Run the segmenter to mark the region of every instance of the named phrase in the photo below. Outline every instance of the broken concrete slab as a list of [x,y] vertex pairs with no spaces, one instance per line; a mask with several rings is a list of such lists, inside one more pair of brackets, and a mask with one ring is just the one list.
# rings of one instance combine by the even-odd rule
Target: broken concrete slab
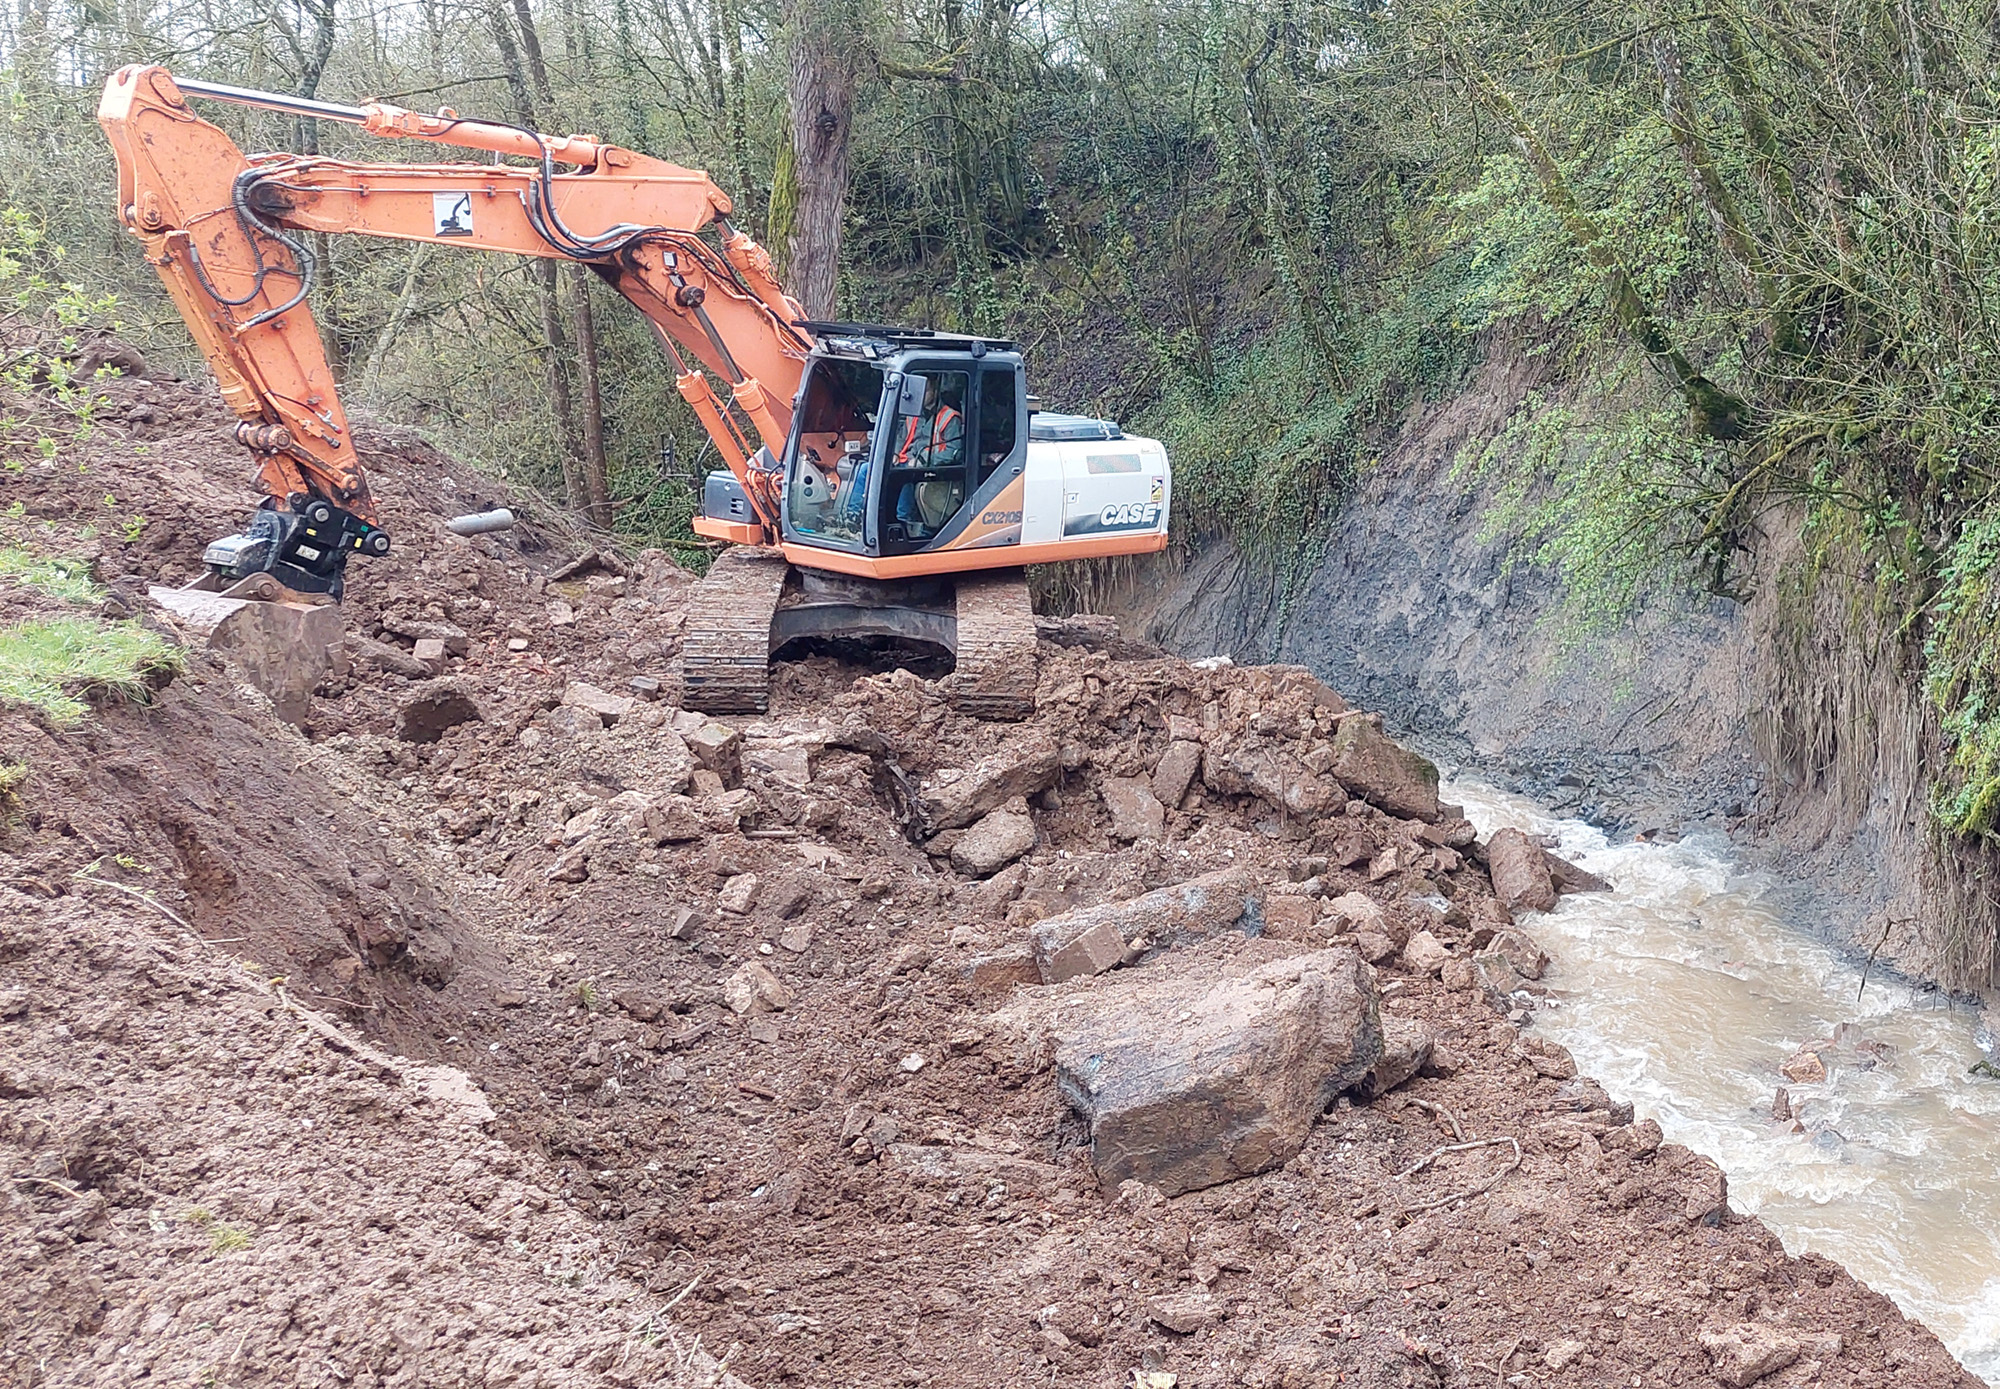
[[1110,834],[1120,841],[1159,840],[1164,832],[1164,807],[1145,779],[1106,777],[1101,786],[1101,795],[1111,818]]
[[740,773],[740,759],[743,740],[740,733],[727,725],[711,720],[704,720],[700,725],[682,735],[687,748],[702,769],[713,772],[727,783],[735,780]]
[[1033,849],[1037,841],[1037,832],[1033,819],[1025,813],[1002,809],[991,811],[962,833],[951,846],[950,859],[954,867],[970,876],[983,878],[997,872]]
[[994,1019],[1036,1048],[1052,1044],[1060,1093],[1089,1123],[1093,1167],[1106,1189],[1134,1179],[1172,1196],[1257,1173],[1287,1161],[1300,1150],[1315,1120],[1337,1094],[1361,1080],[1383,1055],[1382,1029],[1372,976],[1351,949],[1338,948],[1288,955],[1259,964],[1223,964],[1203,954],[1190,954],[1123,977],[1017,1002]]
[[1333,760],[1331,775],[1349,792],[1394,815],[1430,822],[1440,819],[1437,768],[1426,759],[1396,743],[1383,731],[1378,716],[1350,715],[1342,718],[1332,740]]
[[1053,737],[1041,729],[1018,730],[1000,749],[968,769],[940,771],[923,786],[922,809],[932,830],[963,828],[1015,798],[1036,794],[1054,783],[1062,769],[1060,749]]

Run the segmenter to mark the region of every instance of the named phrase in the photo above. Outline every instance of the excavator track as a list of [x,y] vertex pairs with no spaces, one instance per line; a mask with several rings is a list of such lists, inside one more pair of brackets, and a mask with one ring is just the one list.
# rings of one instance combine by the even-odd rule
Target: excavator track
[[772,625],[790,566],[778,550],[734,546],[717,557],[707,575],[692,589],[682,639],[683,706],[693,711],[717,714],[761,713],[768,709]]
[[1036,656],[1037,637],[1025,569],[1007,569],[962,575],[956,583],[956,670],[949,678],[952,704],[964,713],[991,720],[1020,720],[1034,713],[1038,668]]

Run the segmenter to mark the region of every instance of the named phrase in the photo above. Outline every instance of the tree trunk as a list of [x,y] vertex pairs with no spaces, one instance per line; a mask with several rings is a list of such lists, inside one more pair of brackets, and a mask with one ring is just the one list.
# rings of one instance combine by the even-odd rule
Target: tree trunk
[[587,517],[594,525],[608,529],[612,521],[601,400],[597,339],[589,294],[592,275],[583,265],[572,265],[572,287],[575,294],[574,317],[581,398],[582,468]]
[[849,177],[849,146],[859,63],[852,30],[843,24],[839,8],[817,0],[794,0],[790,7],[791,43],[788,89],[796,205],[791,221],[788,262],[790,287],[812,319],[827,319],[835,313],[844,213]]

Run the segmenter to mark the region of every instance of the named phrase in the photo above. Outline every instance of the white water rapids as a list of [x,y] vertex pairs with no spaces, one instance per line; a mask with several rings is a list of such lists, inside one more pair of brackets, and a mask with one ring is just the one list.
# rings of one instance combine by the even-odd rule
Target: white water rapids
[[[1973,1372],[2000,1387],[2000,1083],[1967,1072],[1982,1056],[1972,1037],[1978,1015],[1874,971],[1857,1002],[1862,970],[1780,916],[1766,880],[1735,867],[1726,840],[1694,837],[1677,844],[1609,843],[1600,831],[1485,786],[1461,782],[1443,787],[1443,799],[1462,804],[1483,839],[1505,825],[1559,837],[1562,855],[1613,881],[1615,892],[1564,897],[1552,912],[1523,922],[1551,956],[1552,1005],[1534,1014],[1533,1028],[1572,1050],[1580,1069],[1660,1123],[1667,1138],[1714,1157],[1727,1173],[1732,1208],[1761,1217],[1793,1254],[1812,1250],[1836,1260],[1931,1328]],[[1792,1133],[1769,1116],[1782,1062],[1844,1021],[1892,1049],[1873,1069],[1832,1063],[1822,1085],[1788,1085],[1808,1132]]]

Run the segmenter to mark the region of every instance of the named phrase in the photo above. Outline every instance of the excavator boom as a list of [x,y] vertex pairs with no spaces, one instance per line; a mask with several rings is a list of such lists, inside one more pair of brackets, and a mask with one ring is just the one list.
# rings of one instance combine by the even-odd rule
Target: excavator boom
[[[499,123],[412,112],[388,105],[345,106],[174,78],[162,67],[121,68],[108,80],[98,114],[120,164],[119,210],[181,310],[239,423],[235,435],[256,457],[265,504],[246,536],[219,543],[210,562],[230,574],[271,571],[293,588],[338,593],[346,557],[388,550],[308,301],[316,266],[301,232],[354,233],[583,262],[645,315],[679,368],[677,383],[766,524],[776,521],[776,484],[752,467],[753,436],[778,456],[790,429],[790,409],[812,341],[792,325],[801,312],[783,293],[760,246],[727,224],[731,201],[706,175],[583,136],[551,136]],[[527,158],[532,164],[376,164],[281,154],[245,155],[223,131],[190,111],[189,95],[353,124],[372,134]],[[718,395],[703,369],[728,383],[728,400]]]

